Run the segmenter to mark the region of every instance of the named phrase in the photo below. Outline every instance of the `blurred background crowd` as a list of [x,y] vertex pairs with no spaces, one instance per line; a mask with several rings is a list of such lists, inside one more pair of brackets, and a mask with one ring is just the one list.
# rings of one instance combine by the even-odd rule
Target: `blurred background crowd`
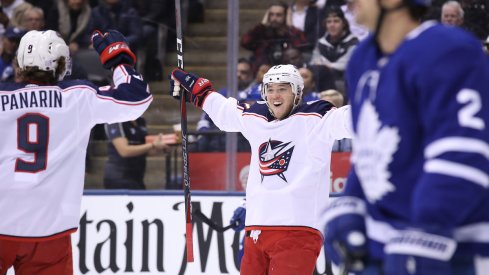
[[[164,188],[179,188],[180,153],[176,134],[180,118],[178,104],[169,99],[166,75],[175,64],[175,0],[0,0],[0,82],[16,81],[14,57],[21,37],[29,30],[55,29],[68,44],[72,57],[72,79],[87,79],[101,86],[111,84],[111,73],[101,67],[98,56],[90,46],[90,33],[95,29],[116,29],[125,35],[133,52],[137,53],[137,69],[149,83],[156,98],[144,117],[135,121],[112,125],[100,125],[94,129],[87,156],[87,188],[159,189]],[[323,0],[261,1],[240,1],[239,37],[240,47],[236,71],[238,83],[237,99],[243,104],[252,104],[261,98],[260,92],[264,73],[274,64],[292,64],[299,68],[305,82],[304,101],[328,100],[338,107],[348,103],[343,75],[347,62],[357,44],[368,36],[368,30],[353,21],[354,0]],[[186,69],[209,78],[221,94],[227,95],[226,78],[226,48],[227,0],[182,0],[183,5],[184,48],[186,52]],[[482,47],[489,53],[489,0],[434,0],[433,6],[425,20],[437,20],[444,24],[467,30],[480,39]],[[209,117],[200,110],[189,107],[190,152],[225,152],[227,136],[220,132]],[[340,140],[334,146],[333,151],[346,152],[351,151],[352,143],[348,140]],[[237,152],[249,152],[250,146],[242,136],[238,136]]]

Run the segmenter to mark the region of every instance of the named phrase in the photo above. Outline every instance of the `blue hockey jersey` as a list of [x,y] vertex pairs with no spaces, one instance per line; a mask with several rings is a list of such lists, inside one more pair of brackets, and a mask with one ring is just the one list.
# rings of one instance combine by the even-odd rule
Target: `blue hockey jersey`
[[353,125],[355,133],[352,159],[353,167],[346,186],[346,194],[364,199],[367,205],[366,223],[370,254],[374,258],[381,258],[383,254],[383,245],[401,229],[418,226],[435,227],[451,230],[458,246],[454,257],[471,257],[475,254],[489,256],[489,63],[481,48],[481,43],[460,29],[439,25],[432,22],[425,22],[409,34],[396,51],[389,55],[382,55],[372,36],[360,44],[350,60],[346,75],[351,102]]

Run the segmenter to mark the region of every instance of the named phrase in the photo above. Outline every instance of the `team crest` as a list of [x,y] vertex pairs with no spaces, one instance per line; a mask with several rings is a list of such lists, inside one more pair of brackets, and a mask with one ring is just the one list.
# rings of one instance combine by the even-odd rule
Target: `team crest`
[[393,161],[393,156],[398,149],[400,138],[397,128],[381,124],[377,111],[370,101],[367,100],[362,106],[357,124],[357,137],[355,141],[355,148],[352,155],[352,163],[354,164],[364,192],[368,201],[373,203],[384,197],[387,193],[395,191],[395,185],[390,181],[391,175],[389,168],[389,164]]
[[290,146],[291,141],[286,143],[280,141],[268,139],[270,140],[261,144],[259,147],[259,164],[260,172],[262,179],[266,176],[271,176],[276,175],[286,182],[287,181],[283,173],[287,171],[294,148],[294,146]]

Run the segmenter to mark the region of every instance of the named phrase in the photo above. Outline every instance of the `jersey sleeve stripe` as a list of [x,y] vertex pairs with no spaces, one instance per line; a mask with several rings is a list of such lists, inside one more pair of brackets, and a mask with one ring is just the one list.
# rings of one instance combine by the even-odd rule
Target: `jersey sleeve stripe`
[[482,242],[489,243],[489,222],[480,222],[482,223],[477,223],[468,225],[466,226],[460,227],[454,232],[454,236],[458,241],[475,242]]
[[298,113],[291,115],[291,117],[294,116],[315,116],[321,118],[322,118],[322,115],[317,113],[304,113],[300,112],[302,113]]
[[152,95],[148,93],[147,97],[142,100],[138,101],[134,101],[118,100],[111,96],[105,96],[100,94],[93,88],[89,86],[79,85],[75,86],[72,86],[66,89],[62,90],[62,92],[69,92],[74,91],[87,90],[94,93],[98,98],[106,100],[109,100],[119,104],[126,105],[141,105],[153,99]]
[[[460,242],[478,242],[489,243],[489,223],[485,222],[486,223],[475,223],[454,228],[454,239]],[[398,236],[399,231],[393,227],[389,223],[379,220],[377,220],[370,216],[366,216],[365,221],[366,221],[367,235],[370,239],[374,240],[381,243],[386,243],[393,238]]]
[[427,161],[424,165],[425,172],[430,173],[435,173],[463,179],[480,185],[485,188],[489,188],[489,175],[485,172],[479,169],[475,168],[462,164],[444,160],[437,159],[433,159]]
[[460,137],[447,137],[435,141],[428,145],[425,149],[424,155],[428,159],[434,158],[444,153],[456,151],[461,152],[475,153],[482,154],[485,158],[489,159],[489,146],[486,142],[476,139],[472,138]]
[[144,104],[153,99],[152,96],[150,96],[145,99],[144,100],[135,102],[118,100],[112,97],[108,96],[102,96],[98,94],[96,96],[101,99],[105,100],[109,100],[114,102],[118,104],[125,105],[132,105],[130,106],[140,105]]
[[266,120],[264,121],[268,121],[269,120],[265,117],[254,113],[243,113],[242,116],[253,116]]

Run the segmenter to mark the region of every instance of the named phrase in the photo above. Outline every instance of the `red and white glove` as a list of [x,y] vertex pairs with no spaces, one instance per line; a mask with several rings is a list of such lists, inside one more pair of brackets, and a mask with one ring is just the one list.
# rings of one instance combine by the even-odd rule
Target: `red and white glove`
[[[210,93],[215,92],[211,82],[207,79],[191,74],[179,69],[174,69],[171,74],[170,91],[171,95],[176,98],[180,99],[180,93],[179,95],[176,87],[181,86],[190,93],[190,98],[186,98],[187,100],[192,102],[196,107],[202,108],[205,99]],[[176,94],[173,92],[177,92]]]

